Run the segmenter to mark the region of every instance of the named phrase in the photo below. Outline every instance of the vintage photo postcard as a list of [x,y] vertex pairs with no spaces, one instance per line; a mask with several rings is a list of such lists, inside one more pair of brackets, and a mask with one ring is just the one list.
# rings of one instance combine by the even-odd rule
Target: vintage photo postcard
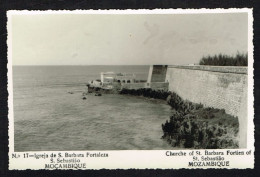
[[199,9],[175,10],[171,9],[139,10],[86,10],[64,11],[18,11],[12,10],[7,12],[8,45],[9,139],[9,170],[43,169],[50,170],[59,169],[63,170],[106,169],[175,169],[218,168],[237,169],[254,168],[254,147],[253,68],[253,20],[252,9]]

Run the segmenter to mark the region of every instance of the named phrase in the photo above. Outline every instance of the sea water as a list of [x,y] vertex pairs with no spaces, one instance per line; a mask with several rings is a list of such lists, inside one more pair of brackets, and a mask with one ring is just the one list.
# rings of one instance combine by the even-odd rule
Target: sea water
[[[171,109],[164,101],[135,96],[114,94],[104,94],[100,97],[90,94],[86,96],[86,100],[82,100],[82,93],[87,90],[86,84],[89,80],[100,79],[100,72],[115,71],[113,72],[135,73],[138,79],[147,79],[148,76],[149,66],[13,66],[14,126],[14,145],[15,151],[54,151],[77,150],[142,150],[165,149],[172,149],[161,137],[163,133],[160,125],[168,119],[171,114]],[[68,93],[73,91],[73,94]]]

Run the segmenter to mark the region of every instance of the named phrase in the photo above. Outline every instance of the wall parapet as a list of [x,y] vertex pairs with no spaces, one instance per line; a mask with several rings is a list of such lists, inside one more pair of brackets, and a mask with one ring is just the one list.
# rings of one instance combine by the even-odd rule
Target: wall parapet
[[217,66],[201,65],[169,65],[168,68],[174,68],[185,69],[196,70],[209,71],[213,72],[230,73],[243,74],[247,74],[248,72],[248,67],[244,66]]

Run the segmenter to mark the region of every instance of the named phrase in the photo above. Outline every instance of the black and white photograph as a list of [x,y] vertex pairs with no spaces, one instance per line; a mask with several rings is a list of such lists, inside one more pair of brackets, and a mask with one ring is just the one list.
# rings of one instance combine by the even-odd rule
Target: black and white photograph
[[183,11],[176,13],[142,13],[138,11],[122,13],[122,11],[104,12],[93,11],[86,13],[82,11],[71,11],[47,13],[43,11],[10,11],[8,18],[8,60],[9,68],[8,72],[9,106],[9,118],[10,122],[9,128],[11,152],[70,151],[118,151],[122,152],[132,150],[173,150],[166,152],[166,157],[176,150],[211,150],[219,156],[218,150],[230,149],[225,155],[241,154],[239,150],[253,148],[253,109],[252,105],[253,85],[252,65],[253,61],[249,16],[251,11],[230,11],[226,10],[202,13],[195,10],[189,13]]

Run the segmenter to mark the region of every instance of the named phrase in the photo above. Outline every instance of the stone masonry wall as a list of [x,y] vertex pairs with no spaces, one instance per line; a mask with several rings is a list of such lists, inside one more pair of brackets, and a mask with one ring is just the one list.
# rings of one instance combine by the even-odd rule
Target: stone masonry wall
[[169,83],[161,82],[152,83],[154,82],[150,83],[150,88],[154,90],[159,90],[168,91]]
[[234,67],[202,66],[168,66],[165,82],[169,82],[169,91],[173,91],[183,98],[195,103],[201,103],[208,107],[212,107],[221,109],[225,109],[226,113],[233,115],[238,117],[239,121],[240,148],[246,147],[247,137],[246,139],[247,129],[247,89],[248,85],[247,78],[247,67]]
[[154,90],[159,90],[168,91],[168,89],[169,83],[159,82],[155,83],[122,83],[121,85],[121,89],[137,89],[146,88],[150,88]]
[[146,87],[146,83],[121,83],[121,89],[136,89],[145,88]]

